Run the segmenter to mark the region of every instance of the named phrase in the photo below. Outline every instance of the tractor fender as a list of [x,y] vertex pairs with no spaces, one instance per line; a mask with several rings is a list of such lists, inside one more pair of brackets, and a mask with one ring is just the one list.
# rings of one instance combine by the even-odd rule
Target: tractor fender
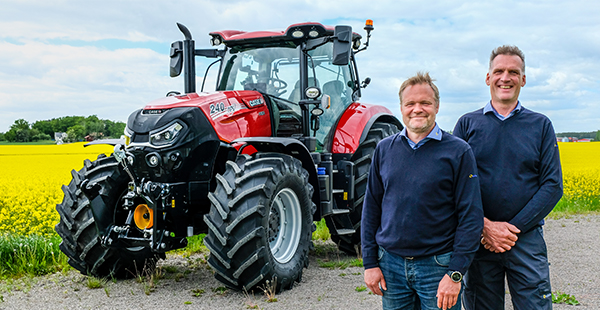
[[101,139],[92,141],[85,144],[84,143],[84,147],[86,147],[92,145],[103,144],[115,146],[117,144],[125,145],[126,143],[125,139],[124,138],[122,139]]
[[355,153],[358,147],[366,138],[369,131],[375,122],[381,122],[393,124],[397,126],[401,131],[403,127],[398,119],[394,116],[390,110],[383,106],[357,103],[353,103],[345,111],[338,122],[332,141],[331,151],[335,154],[351,154]]
[[[292,138],[270,137],[247,137],[245,138],[240,138],[232,141],[232,145],[238,150],[239,154],[251,154],[254,152],[270,152],[286,154],[294,157],[301,161],[303,167],[309,174],[309,182],[315,189],[319,189],[319,186],[317,172],[315,164],[310,152],[303,143],[296,139]],[[319,208],[321,199],[319,190],[314,190],[312,200]],[[318,217],[320,213],[318,209],[314,216]],[[316,218],[315,220],[320,220],[320,218]]]

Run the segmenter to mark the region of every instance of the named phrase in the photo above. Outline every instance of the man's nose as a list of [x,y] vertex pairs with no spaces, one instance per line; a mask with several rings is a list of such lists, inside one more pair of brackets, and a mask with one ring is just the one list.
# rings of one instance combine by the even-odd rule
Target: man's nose
[[414,105],[413,112],[419,112],[423,111],[423,107],[422,104],[418,103],[417,103]]

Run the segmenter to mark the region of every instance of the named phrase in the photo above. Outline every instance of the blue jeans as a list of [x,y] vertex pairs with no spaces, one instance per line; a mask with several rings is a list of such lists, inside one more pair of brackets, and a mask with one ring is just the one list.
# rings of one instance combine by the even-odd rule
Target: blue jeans
[[465,276],[465,286],[463,294],[464,305],[466,310],[503,310],[505,303],[505,276],[507,280],[514,309],[518,310],[541,309],[552,310],[551,290],[546,246],[543,235],[543,230],[541,226],[518,235],[518,239],[514,247],[510,251],[502,253],[494,253],[487,250],[482,246],[476,253],[474,260]]
[[[429,310],[438,309],[436,296],[439,283],[447,272],[452,252],[443,254],[424,257],[406,258],[390,253],[381,247],[379,248],[379,266],[383,274],[387,286],[387,290],[382,290],[383,294],[382,300],[383,304],[383,309],[402,309],[411,310],[416,309]],[[457,310],[461,309],[461,302],[459,293],[457,304],[450,309]]]

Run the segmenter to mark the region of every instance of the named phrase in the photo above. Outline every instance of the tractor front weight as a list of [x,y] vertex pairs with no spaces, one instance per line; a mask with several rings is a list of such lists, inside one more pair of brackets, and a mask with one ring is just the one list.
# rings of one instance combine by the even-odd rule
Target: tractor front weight
[[[138,190],[130,191],[122,198],[122,211],[127,213],[125,223],[113,223],[109,228],[106,235],[102,237],[102,244],[108,247],[130,248],[135,247],[150,247],[152,252],[161,253],[174,249],[185,247],[188,243],[185,237],[193,235],[193,226],[186,226],[180,224],[185,222],[185,217],[188,212],[183,199],[188,190],[185,183],[174,184],[146,181],[137,186],[130,186]],[[168,225],[171,223],[181,223],[178,225]]]

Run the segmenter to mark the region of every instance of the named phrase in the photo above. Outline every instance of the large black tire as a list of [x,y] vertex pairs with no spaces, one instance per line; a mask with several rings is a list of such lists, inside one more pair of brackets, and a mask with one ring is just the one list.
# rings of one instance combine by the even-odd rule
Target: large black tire
[[[354,234],[336,235],[332,234],[330,239],[337,244],[339,249],[351,255],[359,255],[360,233],[362,209],[369,171],[371,165],[373,153],[377,145],[381,140],[400,131],[396,125],[387,123],[375,123],[370,129],[366,138],[359,146],[351,158],[355,166],[355,198],[353,208],[351,208],[349,214],[343,214],[339,216],[348,216],[355,232]],[[326,217],[326,222],[329,227],[341,227],[332,222],[336,220],[335,215]]]
[[225,174],[216,176],[217,184],[215,191],[209,194],[211,205],[210,212],[203,218],[210,229],[203,242],[210,251],[208,263],[215,271],[215,277],[229,287],[240,290],[249,290],[254,287],[263,285],[268,281],[276,284],[276,291],[291,289],[295,281],[301,281],[303,268],[308,266],[308,253],[312,245],[312,233],[315,228],[312,218],[317,206],[312,202],[313,188],[308,181],[308,172],[303,168],[300,161],[288,155],[268,153],[260,153],[252,157],[245,155],[239,156],[235,162],[227,161]]
[[[59,248],[69,258],[68,263],[83,274],[99,277],[107,277],[124,278],[138,275],[153,269],[158,259],[165,257],[150,252],[149,248],[137,248],[123,249],[107,248],[101,245],[99,236],[89,199],[82,190],[85,185],[89,188],[95,186],[99,190],[97,196],[91,199],[100,199],[106,207],[114,210],[127,190],[128,177],[113,156],[107,157],[102,153],[95,162],[85,160],[83,168],[79,171],[72,170],[72,179],[68,186],[63,185],[64,199],[56,208],[60,216],[60,221],[55,227],[55,231],[63,238]],[[115,215],[115,221],[120,219],[118,211]]]

